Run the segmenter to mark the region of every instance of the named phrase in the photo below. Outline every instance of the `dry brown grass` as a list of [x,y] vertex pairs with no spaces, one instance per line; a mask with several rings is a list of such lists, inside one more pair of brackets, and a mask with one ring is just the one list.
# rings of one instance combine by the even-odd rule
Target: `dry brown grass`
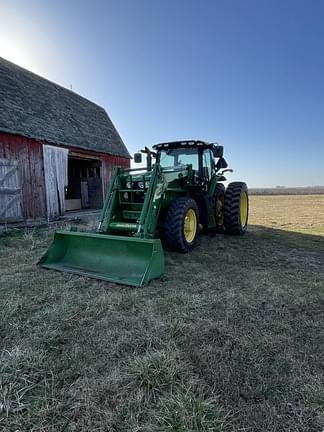
[[[202,237],[200,245],[189,255],[166,252],[166,274],[139,290],[68,274],[40,269],[35,264],[50,242],[52,231],[44,230],[12,233],[0,236],[0,430],[6,432],[160,432],[168,431],[189,432],[322,432],[324,425],[324,236],[284,231],[287,227],[303,230],[302,221],[310,220],[301,203],[312,199],[312,207],[322,204],[322,196],[315,205],[312,198],[255,197],[252,201],[252,221],[259,226],[251,226],[245,237],[210,235]],[[319,229],[314,218],[314,226],[306,222],[307,228],[316,233]],[[261,226],[276,221],[278,229]]]
[[314,234],[324,235],[324,195],[296,195],[286,196],[282,195],[272,196],[250,196],[250,223],[254,225],[261,225],[266,227],[282,229],[283,230]]

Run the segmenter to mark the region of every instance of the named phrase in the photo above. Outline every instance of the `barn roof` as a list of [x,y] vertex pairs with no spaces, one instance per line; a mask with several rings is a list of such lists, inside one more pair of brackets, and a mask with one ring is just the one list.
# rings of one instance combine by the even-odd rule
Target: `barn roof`
[[103,108],[75,93],[10,62],[0,57],[0,131],[16,134],[55,144],[82,148],[124,157],[131,158],[126,147],[109,117]]

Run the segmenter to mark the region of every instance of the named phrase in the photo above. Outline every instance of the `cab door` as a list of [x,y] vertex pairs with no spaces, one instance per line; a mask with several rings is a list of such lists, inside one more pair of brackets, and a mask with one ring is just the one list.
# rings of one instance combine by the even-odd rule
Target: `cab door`
[[212,155],[210,149],[206,149],[203,151],[202,158],[202,175],[208,182],[211,180],[213,168],[213,162]]

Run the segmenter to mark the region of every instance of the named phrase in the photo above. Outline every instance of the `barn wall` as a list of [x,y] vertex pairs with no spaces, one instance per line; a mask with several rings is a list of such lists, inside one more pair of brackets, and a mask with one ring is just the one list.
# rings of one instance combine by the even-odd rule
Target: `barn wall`
[[11,159],[18,161],[18,169],[22,191],[23,213],[24,218],[31,219],[43,218],[46,217],[45,198],[45,189],[43,165],[42,145],[34,140],[19,136],[0,132],[0,158]]
[[120,157],[108,155],[101,155],[102,167],[102,168],[103,190],[104,196],[107,191],[107,188],[109,184],[111,178],[112,172],[114,166],[124,167],[126,168],[130,167],[130,159],[128,159]]
[[[46,218],[46,198],[43,159],[43,144],[28,138],[16,135],[0,132],[0,158],[11,159],[18,161],[19,175],[22,189],[23,217],[29,219]],[[87,155],[94,155],[100,157],[102,166],[101,173],[103,188],[103,194],[105,195],[109,184],[112,172],[114,166],[126,167],[130,167],[130,159],[116,156],[73,148],[68,149],[72,151],[76,151],[81,154]]]

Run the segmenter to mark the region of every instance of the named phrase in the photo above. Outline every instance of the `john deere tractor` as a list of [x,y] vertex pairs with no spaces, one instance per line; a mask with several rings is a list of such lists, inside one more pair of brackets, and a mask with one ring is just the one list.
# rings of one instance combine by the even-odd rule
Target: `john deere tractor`
[[43,267],[75,273],[104,280],[135,286],[140,286],[164,273],[164,255],[162,246],[185,254],[195,247],[200,232],[211,230],[237,235],[245,234],[247,228],[248,216],[248,192],[246,184],[242,182],[232,182],[225,188],[222,182],[226,180],[224,174],[230,170],[223,156],[223,147],[217,144],[196,140],[161,143],[153,146],[153,150],[146,148],[133,156],[136,163],[142,163],[142,153],[146,155],[146,168],[115,168],[100,217],[96,233],[72,231],[56,231],[52,245],[39,262]]

